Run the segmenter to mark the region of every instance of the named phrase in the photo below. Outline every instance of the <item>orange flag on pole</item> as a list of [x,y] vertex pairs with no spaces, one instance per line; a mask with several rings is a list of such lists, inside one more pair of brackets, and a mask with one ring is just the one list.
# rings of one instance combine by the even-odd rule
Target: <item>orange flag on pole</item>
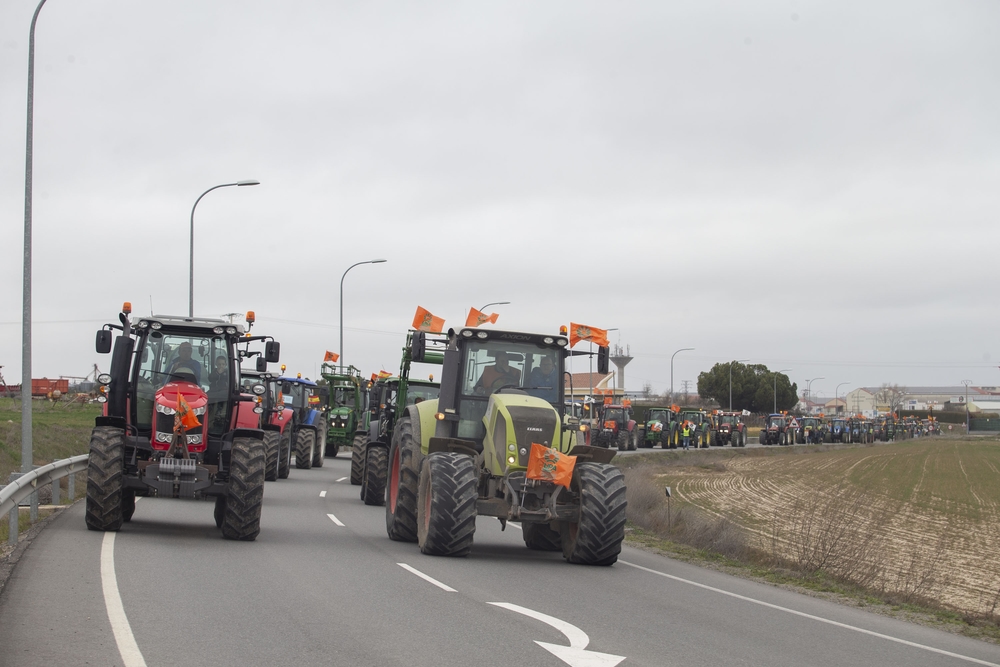
[[412,325],[412,329],[433,333],[442,333],[445,320],[435,316],[422,307],[418,306],[415,315]]
[[526,478],[551,482],[569,489],[577,457],[564,454],[555,449],[536,443],[532,442],[526,474]]
[[178,391],[177,396],[177,415],[181,424],[186,429],[192,429],[201,426],[201,424],[197,417],[193,412],[189,405],[182,395]]
[[582,340],[586,340],[603,347],[607,347],[609,344],[607,336],[607,330],[597,328],[571,322],[570,327],[570,347],[573,347],[578,342]]
[[339,354],[326,350],[324,358],[324,362],[337,362],[339,359]]
[[380,379],[391,377],[392,377],[392,373],[388,371],[382,370],[380,370],[377,377]]
[[488,315],[473,307],[471,309],[466,321],[466,327],[476,327],[487,322],[496,323],[498,316],[496,312]]

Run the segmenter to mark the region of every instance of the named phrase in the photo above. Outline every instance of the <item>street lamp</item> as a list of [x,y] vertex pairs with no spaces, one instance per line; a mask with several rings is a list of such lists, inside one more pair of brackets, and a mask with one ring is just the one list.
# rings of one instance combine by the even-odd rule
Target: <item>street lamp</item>
[[370,264],[385,263],[387,259],[377,259],[373,260],[369,260],[356,263],[348,267],[343,274],[340,283],[340,337],[339,356],[338,358],[341,366],[344,366],[343,357],[343,285],[344,279],[349,271],[355,267],[364,264]]
[[232,183],[227,183],[214,186],[202,193],[196,200],[192,208],[190,218],[190,244],[189,267],[189,317],[193,318],[194,269],[193,271],[194,253],[194,216],[195,210],[198,204],[205,195],[214,190],[225,187],[238,186],[253,186],[261,184],[256,180],[243,180]]
[[786,371],[790,371],[793,369],[782,369],[774,373],[774,398],[773,396],[774,404],[774,413],[778,412],[777,411],[776,406],[776,388],[777,376],[781,373]]
[[694,348],[681,348],[673,353],[671,357],[671,375],[670,392],[671,400],[673,400],[674,389],[673,380],[673,366],[674,358],[676,354],[682,351],[688,351],[696,349]]
[[729,410],[732,411],[732,367],[734,363],[740,363],[749,361],[747,358],[742,360],[734,360],[729,363]]
[[825,377],[817,377],[819,378],[807,379],[807,389],[806,393],[811,401],[812,396],[811,391],[811,382],[818,380],[825,379]]
[[962,382],[965,386],[965,403],[967,420],[966,421],[966,434],[968,435],[970,431],[970,415],[968,399],[968,390],[971,380],[963,380]]
[[[839,387],[846,384],[850,384],[850,382],[841,382],[836,386],[835,393],[835,410],[839,411]],[[845,408],[846,406],[846,400],[845,402]]]
[[480,312],[485,312],[485,309],[493,305],[507,305],[511,303],[512,302],[506,301],[502,301],[498,302],[492,302],[487,304],[480,308]]

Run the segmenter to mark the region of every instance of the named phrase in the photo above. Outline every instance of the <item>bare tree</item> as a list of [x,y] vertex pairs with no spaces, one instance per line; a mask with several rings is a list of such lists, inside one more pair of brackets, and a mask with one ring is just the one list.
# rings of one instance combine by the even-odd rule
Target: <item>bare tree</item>
[[904,402],[907,392],[907,388],[895,384],[883,383],[880,388],[876,391],[875,395],[876,405],[887,405],[890,413],[898,413]]

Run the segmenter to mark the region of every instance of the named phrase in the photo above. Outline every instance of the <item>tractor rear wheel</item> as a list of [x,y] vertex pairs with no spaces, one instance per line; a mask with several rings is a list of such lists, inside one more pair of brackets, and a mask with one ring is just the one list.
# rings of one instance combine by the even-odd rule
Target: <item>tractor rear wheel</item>
[[287,479],[290,471],[291,443],[291,438],[290,431],[286,431],[280,438],[279,443],[277,473],[278,479]]
[[611,565],[616,561],[621,550],[626,520],[626,490],[623,473],[617,468],[609,464],[589,463],[578,463],[575,468],[570,488],[579,494],[579,514],[576,521],[565,522],[561,527],[561,540],[564,556],[569,562],[593,565]]
[[478,477],[474,458],[468,455],[449,452],[435,452],[425,458],[421,467],[417,508],[418,542],[421,552],[428,555],[464,557],[471,552],[476,525],[478,492],[477,485]]
[[615,437],[615,443],[619,451],[626,451],[628,448],[628,432],[624,430],[620,430]]
[[296,435],[295,453],[296,461],[296,467],[300,469],[310,469],[312,465],[315,447],[315,433],[312,429],[304,428],[298,431]]
[[321,416],[318,421],[315,437],[316,441],[313,455],[312,466],[318,468],[323,466],[325,457],[327,433],[327,424],[325,416]]
[[264,431],[263,443],[265,455],[265,481],[276,481],[278,474],[278,464],[281,434],[276,431]]
[[399,419],[396,427],[397,431],[389,451],[385,500],[386,514],[386,527],[389,538],[396,541],[413,542],[418,541],[417,526],[417,500],[419,472],[419,444],[414,439],[411,418],[407,415]]
[[98,531],[118,531],[123,522],[124,431],[113,427],[99,426],[92,430],[89,449],[86,504],[86,524],[88,529]]
[[670,429],[668,437],[669,448],[676,449],[679,443],[679,431],[677,423],[675,422],[670,424]]
[[216,496],[215,500],[214,517],[217,528],[222,528],[225,514],[226,502],[226,496],[222,495],[223,496]]
[[384,446],[377,444],[370,444],[366,449],[366,458],[364,474],[361,487],[361,498],[366,505],[379,506],[385,504],[385,489],[388,470],[388,451]]
[[135,490],[127,489],[122,492],[122,514],[124,522],[129,522],[134,514],[136,503],[136,497]]
[[226,496],[222,529],[223,537],[233,540],[254,541],[259,533],[264,487],[264,474],[265,462],[263,442],[252,438],[236,437],[233,442],[231,453],[229,480]]
[[353,486],[362,484],[362,476],[364,467],[365,445],[367,438],[364,434],[356,434],[353,440],[352,447],[350,482]]
[[710,445],[714,447],[719,446],[719,439],[718,432],[714,430],[710,432]]
[[628,447],[629,451],[633,451],[637,450],[638,442],[638,430],[633,430],[629,436],[629,445]]
[[544,551],[562,551],[561,537],[559,532],[551,528],[549,524],[541,523],[522,523],[522,529],[523,537],[526,547],[533,550]]

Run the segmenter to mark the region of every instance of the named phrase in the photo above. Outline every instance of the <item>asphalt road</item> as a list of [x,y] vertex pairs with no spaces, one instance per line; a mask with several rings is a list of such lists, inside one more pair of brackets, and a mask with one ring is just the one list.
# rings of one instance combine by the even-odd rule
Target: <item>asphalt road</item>
[[608,568],[568,565],[559,554],[527,551],[518,529],[484,517],[478,521],[474,551],[466,560],[422,556],[415,545],[392,542],[385,536],[383,508],[365,507],[347,481],[349,460],[327,458],[325,468],[292,472],[289,479],[267,484],[261,534],[255,543],[222,541],[208,502],[140,499],[133,521],[112,537],[85,530],[82,503],[62,512],[27,550],[0,598],[0,665],[257,665],[515,665],[524,666],[594,665],[707,666],[728,665],[896,665],[909,667],[1000,663],[1000,647],[901,622],[626,548],[618,564]]

